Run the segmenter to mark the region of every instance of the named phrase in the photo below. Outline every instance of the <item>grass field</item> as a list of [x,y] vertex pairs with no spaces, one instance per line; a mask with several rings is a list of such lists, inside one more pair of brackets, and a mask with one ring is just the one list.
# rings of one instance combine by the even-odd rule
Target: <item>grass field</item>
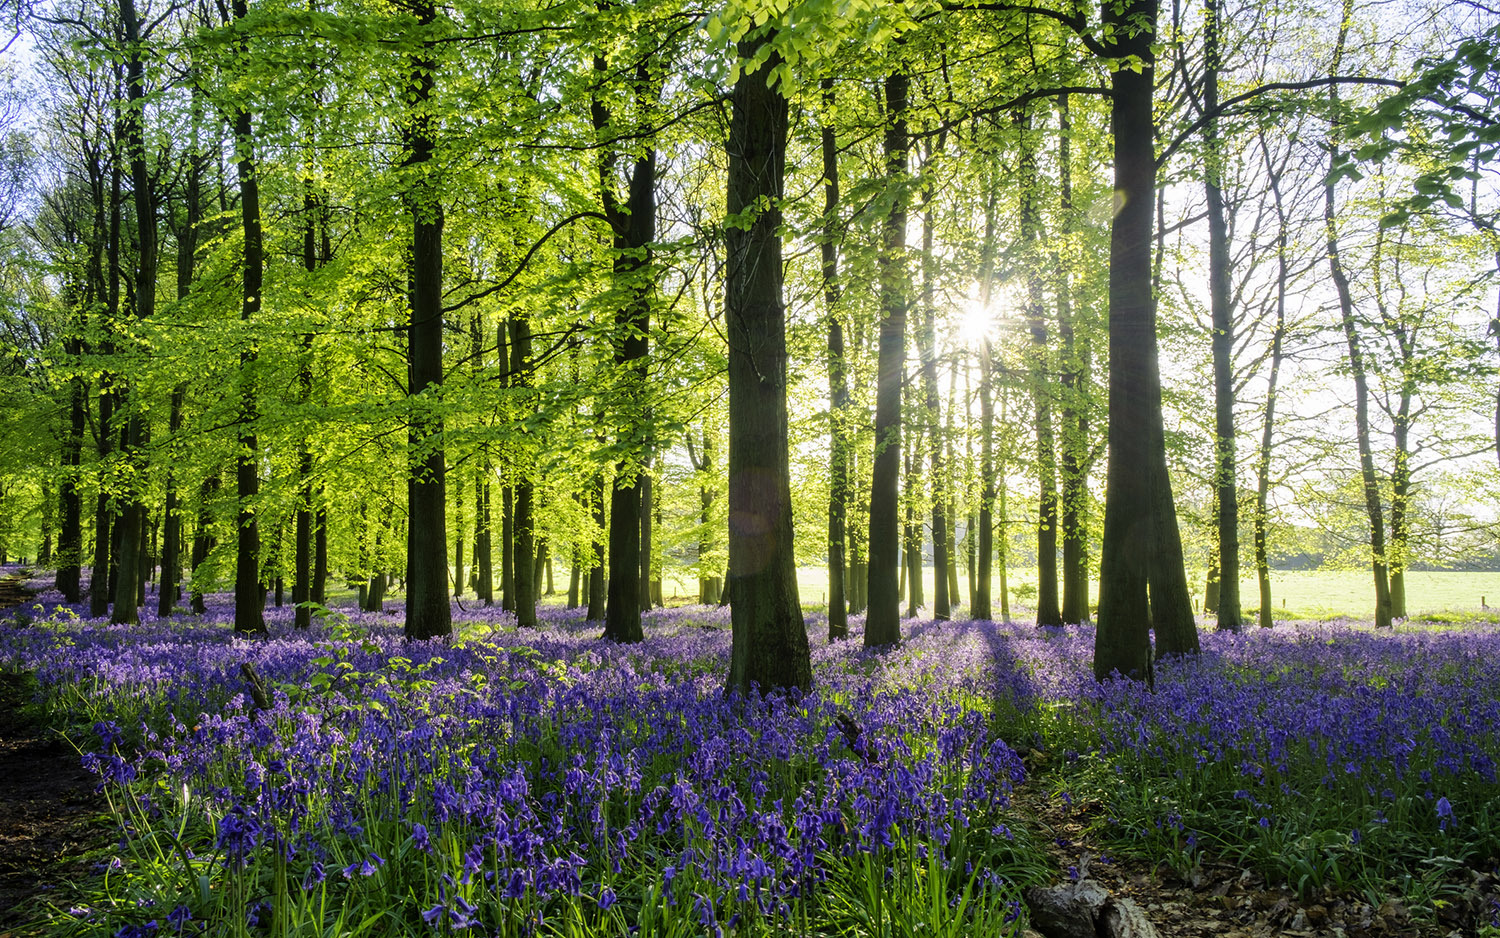
[[[1371,618],[1373,614],[1373,581],[1369,571],[1272,571],[1273,616],[1277,619]],[[1445,613],[1482,611],[1485,604],[1500,608],[1500,573],[1444,572],[1409,572],[1406,576],[1408,611],[1412,617]],[[1034,603],[1036,578],[1035,569],[1012,569],[1007,577],[1013,618],[1026,619]],[[803,605],[811,607],[826,605],[827,591],[826,569],[806,567],[799,569],[799,589]],[[1253,578],[1241,582],[1242,606],[1247,614],[1259,607],[1258,586]],[[1190,574],[1195,605],[1201,607],[1205,577],[1200,570]],[[923,592],[929,607],[933,596],[932,569],[927,568]],[[967,605],[968,579],[960,574],[961,605]],[[994,581],[995,603],[998,609],[998,576]],[[1092,602],[1097,602],[1097,583],[1093,584]]]

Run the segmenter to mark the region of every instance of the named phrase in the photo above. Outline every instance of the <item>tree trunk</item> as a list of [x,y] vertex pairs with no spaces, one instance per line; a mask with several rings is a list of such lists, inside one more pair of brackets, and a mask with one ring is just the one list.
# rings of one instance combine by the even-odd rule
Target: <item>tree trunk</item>
[[463,495],[463,485],[458,483],[455,487],[454,502],[454,538],[455,546],[454,553],[453,596],[460,597],[464,594],[464,544],[467,534]]
[[192,590],[190,602],[192,611],[200,616],[206,612],[206,602],[202,579],[198,574],[199,567],[205,562],[217,543],[212,534],[213,515],[211,510],[212,500],[216,497],[221,483],[218,475],[212,471],[204,480],[199,489],[199,508],[190,561]]
[[1118,57],[1137,56],[1142,68],[1119,68],[1112,73],[1112,123],[1114,144],[1116,209],[1111,226],[1109,290],[1110,387],[1109,459],[1094,672],[1101,681],[1116,673],[1149,683],[1153,678],[1150,629],[1155,626],[1159,653],[1195,652],[1197,635],[1181,557],[1181,544],[1166,466],[1151,264],[1155,171],[1153,99],[1156,0],[1127,0],[1102,4],[1103,23],[1114,30],[1110,52]]
[[[1241,603],[1239,589],[1238,494],[1236,475],[1236,447],[1234,417],[1235,395],[1233,361],[1235,337],[1233,299],[1231,294],[1228,222],[1222,189],[1224,157],[1217,119],[1211,118],[1205,127],[1206,160],[1204,180],[1209,226],[1210,291],[1215,402],[1215,428],[1216,460],[1214,485],[1217,495],[1218,591],[1214,606],[1220,630],[1238,630],[1241,624]],[[1211,114],[1219,105],[1218,83],[1221,15],[1219,0],[1205,0],[1205,63],[1203,107]]]
[[[136,318],[149,319],[154,315],[158,253],[157,210],[153,181],[148,167],[143,128],[146,90],[140,24],[133,0],[120,0],[119,9],[126,55],[126,94],[128,105],[121,121],[125,151],[129,161],[136,222],[137,267],[134,288]],[[121,499],[118,522],[121,548],[111,621],[118,624],[138,622],[137,604],[144,581],[140,574],[141,542],[145,512],[142,493],[137,488],[146,468],[140,450],[146,441],[146,406],[122,383],[118,389],[117,408],[123,409],[127,425],[122,436],[122,456],[130,467],[129,486]]]
[[[1088,499],[1089,425],[1086,402],[1089,361],[1087,340],[1077,337],[1070,272],[1074,258],[1054,254],[1057,274],[1057,302],[1063,400],[1061,419],[1062,434],[1061,459],[1062,600],[1060,614],[1065,623],[1082,623],[1089,619],[1088,529]],[[1073,246],[1078,223],[1073,203],[1071,167],[1071,121],[1068,95],[1059,96],[1059,147],[1060,233],[1063,246]]]
[[[922,236],[923,240],[921,298],[919,309],[921,321],[918,333],[918,343],[921,360],[924,398],[922,413],[928,438],[931,504],[931,533],[934,563],[934,587],[933,618],[946,622],[951,617],[950,568],[951,559],[947,515],[948,492],[945,486],[945,467],[937,367],[936,315],[934,289],[936,261],[933,250],[933,213],[930,203],[932,193],[929,181],[922,192]],[[936,149],[943,148],[940,141]],[[916,569],[921,570],[920,561]]]
[[[530,466],[517,466],[518,474],[515,487],[513,533],[515,539],[514,554],[515,609],[518,627],[533,628],[537,625],[536,613],[537,599],[536,580],[533,568],[538,553],[535,532],[534,504],[535,492]],[[529,367],[532,353],[531,330],[529,319],[523,310],[517,309],[510,318],[510,370],[512,386],[525,394],[530,385]]]
[[[849,498],[848,461],[848,431],[850,397],[847,380],[843,329],[839,314],[841,286],[838,276],[839,202],[839,179],[836,132],[832,124],[825,124],[820,132],[825,201],[821,249],[825,312],[827,323],[827,361],[830,402],[829,416],[830,432],[827,570],[829,583],[828,604],[828,641],[834,642],[848,637],[848,601],[845,582],[847,505]],[[822,82],[825,103],[831,108],[834,102],[833,78],[825,78]]]
[[882,247],[878,258],[881,313],[878,343],[874,462],[872,471],[869,516],[867,599],[869,604],[864,641],[865,647],[895,646],[900,640],[898,484],[901,466],[901,407],[906,335],[906,289],[905,236],[907,201],[904,188],[909,144],[906,117],[909,79],[899,71],[885,79],[886,127],[884,145],[887,183],[896,190],[884,226]]
[[1268,149],[1263,146],[1266,170],[1273,198],[1278,224],[1277,253],[1276,317],[1272,340],[1271,363],[1257,466],[1257,493],[1254,526],[1254,545],[1259,593],[1258,623],[1261,628],[1273,627],[1272,610],[1273,601],[1268,556],[1268,496],[1270,484],[1270,466],[1280,370],[1283,359],[1283,346],[1286,333],[1286,297],[1289,278],[1288,223],[1280,189],[1280,172],[1272,165]]
[[993,371],[991,342],[985,339],[980,354],[980,488],[976,552],[974,597],[971,618],[983,620],[992,620],[992,563],[994,555],[994,506],[996,496],[994,446],[994,414],[992,393]]
[[1027,280],[1027,320],[1031,342],[1028,369],[1034,405],[1035,461],[1039,490],[1037,524],[1038,586],[1036,616],[1036,626],[1058,626],[1063,624],[1059,601],[1057,559],[1058,506],[1056,476],[1056,457],[1052,419],[1051,365],[1044,293],[1041,220],[1037,192],[1039,181],[1029,119],[1023,115],[1017,121],[1021,137],[1021,194],[1019,233]]
[[[77,603],[81,597],[82,526],[82,501],[78,486],[78,480],[86,422],[85,400],[88,388],[84,379],[76,377],[69,381],[69,426],[63,445],[60,490],[60,527],[58,541],[55,586],[68,603]],[[66,340],[65,348],[70,359],[76,359],[81,351],[81,339],[71,337]]]
[[[607,596],[604,637],[612,641],[633,642],[643,640],[641,613],[649,598],[649,584],[642,584],[642,475],[646,470],[645,432],[643,411],[635,411],[646,391],[650,300],[653,289],[650,247],[655,238],[656,194],[656,150],[650,146],[636,155],[629,177],[626,204],[621,206],[615,192],[615,151],[607,146],[599,166],[600,195],[612,230],[614,252],[613,277],[626,297],[616,314],[615,362],[636,400],[629,402],[632,413],[620,433],[631,440],[636,458],[622,460],[616,470],[610,504]],[[590,108],[594,127],[601,136],[611,132],[612,115],[603,101],[595,97]],[[637,71],[641,93],[652,85],[643,60]],[[604,56],[595,56],[595,72],[607,73],[609,68]]]
[[593,535],[592,551],[593,563],[588,576],[586,620],[598,621],[604,618],[606,606],[606,557],[603,537],[606,530],[606,518],[604,504],[606,485],[602,474],[596,476],[594,487],[590,494]]
[[486,606],[493,606],[493,591],[494,573],[493,569],[490,466],[483,462],[478,471],[475,487],[476,497],[475,563],[476,583],[475,588],[476,598]]
[[[434,42],[428,38],[410,61],[410,79],[406,96],[411,109],[408,127],[403,129],[404,165],[416,170],[417,180],[404,196],[412,219],[411,294],[408,336],[409,395],[416,398],[433,389],[426,399],[432,401],[443,380],[443,268],[442,245],[444,213],[435,178],[424,175],[435,158],[436,128],[430,109],[437,67]],[[405,636],[410,639],[447,638],[452,632],[448,582],[445,456],[442,445],[443,420],[422,402],[412,419],[408,436],[408,531]],[[434,0],[412,0],[409,8],[423,28],[438,20]]]
[[[743,694],[755,687],[810,689],[812,681],[809,649],[798,593],[793,535],[788,446],[786,317],[783,300],[780,201],[783,195],[789,107],[783,84],[767,88],[767,77],[782,64],[774,48],[762,69],[741,73],[732,90],[726,209],[733,223],[725,231],[727,261],[726,314],[729,344],[729,588],[731,606],[732,644],[728,687]],[[771,40],[769,24],[738,43],[740,61],[748,62]]]
[[[1366,510],[1370,528],[1372,574],[1375,588],[1375,624],[1377,628],[1390,628],[1392,623],[1383,511],[1374,463],[1369,422],[1369,396],[1367,378],[1348,276],[1341,262],[1336,221],[1336,195],[1332,172],[1340,160],[1340,147],[1330,129],[1330,174],[1324,184],[1324,217],[1326,236],[1326,253],[1340,305],[1342,327],[1346,340],[1350,368],[1356,390],[1355,407],[1356,430]],[[1343,0],[1344,15],[1339,31],[1331,73],[1337,74],[1344,50],[1353,0]],[[1333,85],[1329,92],[1336,112],[1338,102],[1338,85]]]
[[[238,502],[235,591],[235,631],[250,633],[265,632],[264,595],[261,584],[259,527],[254,502],[259,494],[258,458],[259,446],[254,426],[258,416],[255,375],[258,353],[253,343],[241,350],[241,393],[236,464],[236,497]],[[264,261],[257,167],[255,162],[252,117],[247,108],[237,107],[234,114],[237,177],[240,193],[243,237],[241,322],[252,322],[261,309]],[[233,9],[235,19],[243,19],[247,14],[246,0],[234,0]]]
[[639,478],[640,492],[640,551],[641,557],[639,570],[641,606],[643,611],[653,606],[653,546],[652,542],[653,524],[653,472],[644,470]]

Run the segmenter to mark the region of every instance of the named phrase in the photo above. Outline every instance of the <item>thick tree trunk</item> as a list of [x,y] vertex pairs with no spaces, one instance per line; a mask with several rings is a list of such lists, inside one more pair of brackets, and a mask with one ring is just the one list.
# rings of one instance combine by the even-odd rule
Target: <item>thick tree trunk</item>
[[[646,332],[649,328],[651,285],[641,281],[648,276],[649,258],[644,256],[655,237],[655,150],[645,150],[630,169],[630,191],[623,211],[610,194],[612,184],[603,179],[607,213],[615,226],[615,278],[627,286],[630,300],[622,305],[615,323],[620,332],[615,347],[615,364],[626,371],[632,387],[644,393],[646,377]],[[642,589],[642,553],[640,512],[645,469],[643,445],[639,465],[621,462],[615,472],[615,484],[609,503],[609,581],[604,616],[604,639],[635,643],[645,636],[640,627],[640,613],[649,601],[649,592]]]
[[[69,428],[63,444],[62,463],[63,468],[60,486],[60,517],[55,585],[67,602],[77,603],[81,596],[82,524],[82,501],[77,484],[86,422],[85,401],[87,390],[83,378],[73,378],[69,384]],[[80,350],[79,340],[70,338],[66,341],[69,357],[76,357]]]
[[[774,50],[761,69],[740,75],[732,91],[726,209],[733,223],[725,231],[727,260],[726,315],[729,344],[729,588],[731,606],[732,644],[728,688],[742,693],[779,688],[810,689],[812,681],[809,648],[798,593],[793,536],[788,445],[786,316],[782,293],[781,216],[788,124],[788,105],[783,86],[767,87],[767,78],[781,63]],[[741,62],[752,60],[769,40],[770,25],[738,43]]]
[[1112,122],[1115,158],[1115,212],[1111,227],[1109,291],[1110,389],[1109,458],[1094,671],[1100,680],[1116,673],[1149,683],[1153,677],[1150,631],[1155,626],[1160,654],[1196,651],[1197,635],[1181,557],[1181,544],[1166,466],[1151,264],[1155,170],[1153,101],[1156,0],[1129,0],[1122,4],[1104,2],[1101,16],[1106,27],[1115,29],[1111,53],[1140,57],[1141,69],[1121,68],[1112,73]]
[[[254,428],[258,415],[254,374],[258,352],[253,343],[241,350],[241,396],[236,464],[236,497],[238,502],[235,591],[235,631],[253,633],[265,632],[264,592],[261,585],[259,528],[254,502],[259,494],[259,444]],[[251,113],[241,106],[234,113],[234,134],[237,153],[237,178],[240,192],[243,239],[241,322],[252,322],[261,309],[264,261],[259,191]],[[234,17],[242,20],[247,14],[246,0],[234,0]]]
[[[623,435],[634,441],[646,439],[644,410],[635,410],[646,391],[650,298],[653,291],[650,247],[655,238],[656,194],[656,149],[648,147],[636,156],[630,174],[625,206],[621,206],[615,194],[615,152],[607,147],[599,166],[600,190],[606,216],[610,221],[615,252],[613,275],[625,298],[616,315],[615,361],[636,400],[631,402],[630,426],[621,427]],[[647,454],[643,443],[635,442],[636,460],[622,460],[616,470],[610,504],[607,596],[604,637],[613,641],[634,642],[643,639],[641,612],[649,600],[649,583],[642,584],[642,486]],[[612,115],[603,101],[595,97],[590,110],[595,129],[601,136],[611,132]],[[643,62],[637,74],[642,92],[651,85]],[[601,56],[595,58],[595,71],[608,72],[608,62]]]
[[[410,80],[406,94],[411,109],[410,124],[404,131],[404,165],[417,170],[418,180],[405,195],[412,222],[411,289],[408,339],[409,395],[434,400],[443,379],[443,264],[442,247],[444,212],[435,180],[423,174],[434,160],[436,129],[431,107],[437,68],[434,44],[428,39],[410,62]],[[446,462],[442,444],[443,421],[423,403],[412,418],[408,436],[408,528],[405,636],[410,639],[446,638],[452,634],[450,598],[448,592]],[[424,28],[437,21],[437,9],[433,0],[413,0],[409,8]]]
[[[124,148],[129,161],[136,222],[136,275],[134,288],[136,318],[149,320],[154,314],[158,252],[155,192],[147,161],[144,137],[145,74],[140,27],[134,0],[120,0],[119,9],[126,54],[126,94],[128,105],[122,121]],[[111,621],[118,624],[138,622],[138,597],[145,583],[140,574],[141,544],[145,513],[144,494],[136,489],[145,472],[144,458],[140,451],[146,440],[146,407],[122,383],[116,404],[126,410],[126,427],[122,437],[122,455],[130,467],[130,486],[121,498],[118,521],[121,548]]]
[[867,589],[868,609],[864,640],[865,647],[895,646],[900,640],[898,487],[901,465],[901,405],[906,336],[906,289],[905,234],[907,211],[905,188],[909,144],[906,118],[909,78],[898,72],[885,79],[886,127],[884,147],[887,183],[895,189],[892,204],[884,223],[883,242],[878,261],[881,311],[878,345],[874,459],[870,492]]

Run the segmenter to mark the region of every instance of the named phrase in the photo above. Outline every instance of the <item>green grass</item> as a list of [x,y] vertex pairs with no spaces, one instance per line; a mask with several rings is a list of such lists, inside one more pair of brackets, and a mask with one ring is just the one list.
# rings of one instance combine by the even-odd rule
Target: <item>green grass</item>
[[[1373,617],[1373,582],[1369,571],[1271,571],[1274,619],[1329,619],[1341,617],[1361,619]],[[1406,574],[1408,612],[1414,619],[1436,614],[1441,618],[1451,618],[1453,613],[1482,613],[1482,600],[1491,607],[1500,608],[1500,573],[1442,572],[1410,572]],[[1027,618],[1035,601],[1036,569],[1012,569],[1008,573],[1012,616],[1018,619]],[[827,575],[823,567],[801,567],[797,573],[802,604],[811,608],[827,605]],[[1258,585],[1253,577],[1241,581],[1242,606],[1247,615],[1259,605]],[[1189,581],[1196,607],[1202,606],[1205,572],[1191,571]],[[932,568],[925,569],[924,596],[930,609],[933,593]],[[961,570],[959,580],[961,605],[967,605],[968,578]],[[1097,582],[1093,584],[1091,603],[1097,603]],[[997,610],[999,576],[993,580]]]

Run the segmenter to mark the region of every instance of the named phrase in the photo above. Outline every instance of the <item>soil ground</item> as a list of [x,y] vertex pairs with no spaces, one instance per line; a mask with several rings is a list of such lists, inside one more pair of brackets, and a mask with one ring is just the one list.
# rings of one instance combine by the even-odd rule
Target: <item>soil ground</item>
[[[33,684],[29,675],[0,672],[0,938],[16,938],[44,933],[39,914],[42,896],[60,891],[66,883],[89,875],[92,865],[85,856],[108,843],[110,823],[99,823],[107,805],[95,789],[95,778],[83,769],[78,752],[30,708]],[[0,617],[10,607],[26,602],[31,596],[20,576],[0,580]],[[13,623],[0,619],[0,627],[14,627]]]
[[[1046,840],[1046,846],[1061,869],[1080,868],[1114,896],[1133,899],[1163,938],[1453,938],[1474,938],[1500,907],[1500,879],[1495,874],[1463,873],[1454,876],[1441,909],[1408,909],[1392,899],[1374,905],[1364,897],[1327,892],[1303,901],[1286,885],[1268,885],[1261,876],[1231,864],[1209,860],[1186,876],[1134,859],[1117,857],[1092,833],[1104,806],[1081,801],[1065,802],[1044,790],[1047,778],[1044,756],[1028,755],[1029,781],[1014,795],[1013,804]],[[1038,938],[1029,930],[1024,938]]]

